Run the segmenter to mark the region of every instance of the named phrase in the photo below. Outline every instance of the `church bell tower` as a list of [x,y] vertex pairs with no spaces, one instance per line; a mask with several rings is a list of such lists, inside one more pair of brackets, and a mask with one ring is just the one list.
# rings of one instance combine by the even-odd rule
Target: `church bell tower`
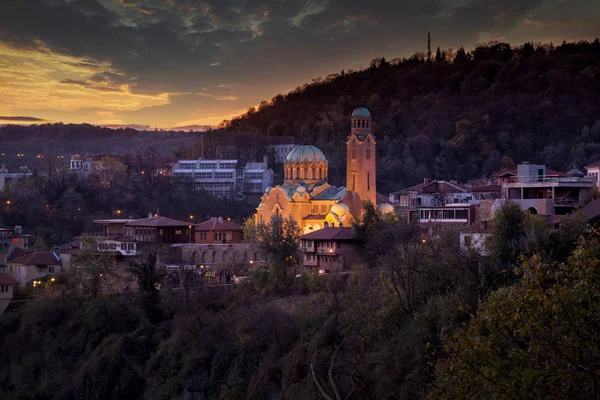
[[372,133],[372,121],[370,112],[365,108],[361,107],[354,110],[351,117],[351,133],[348,138],[347,143],[347,168],[346,187],[347,191],[353,191],[359,196],[361,201],[369,201],[376,206],[376,144],[374,135]]

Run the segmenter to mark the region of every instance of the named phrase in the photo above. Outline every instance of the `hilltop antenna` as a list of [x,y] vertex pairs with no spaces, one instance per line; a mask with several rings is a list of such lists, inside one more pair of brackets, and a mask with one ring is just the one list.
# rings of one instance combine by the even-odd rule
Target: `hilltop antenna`
[[430,62],[431,60],[431,39],[430,32],[428,32],[427,49],[427,61]]

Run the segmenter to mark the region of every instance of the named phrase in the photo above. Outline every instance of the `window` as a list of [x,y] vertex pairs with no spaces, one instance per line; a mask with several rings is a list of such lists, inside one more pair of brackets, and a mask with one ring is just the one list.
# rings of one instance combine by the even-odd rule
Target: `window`
[[8,291],[8,285],[1,285],[0,288],[0,293],[7,293]]
[[356,189],[355,185],[356,181],[356,175],[354,174],[352,174],[352,190],[355,190]]
[[48,268],[48,272],[50,273],[54,273],[54,269],[55,270],[53,266],[49,266]]
[[367,149],[366,152],[366,158],[368,159],[372,158],[370,156],[370,149]]
[[367,189],[369,192],[370,188],[370,173],[368,173],[367,176]]
[[327,206],[325,205],[321,205],[321,213],[324,214],[327,212]]
[[356,149],[353,149],[352,152],[352,158],[355,159],[356,159]]

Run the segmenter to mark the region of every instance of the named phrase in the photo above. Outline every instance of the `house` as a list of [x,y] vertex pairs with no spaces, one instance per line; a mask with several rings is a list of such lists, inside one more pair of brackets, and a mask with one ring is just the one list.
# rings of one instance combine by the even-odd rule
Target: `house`
[[5,274],[0,274],[0,314],[1,316],[10,303],[13,298],[13,291],[14,287],[19,285],[19,282],[10,276]]
[[491,225],[487,222],[484,221],[476,225],[471,225],[460,230],[460,248],[462,252],[476,251],[478,253],[483,256],[487,255],[487,244],[492,235]]
[[591,178],[593,180],[596,187],[600,187],[600,160],[585,166],[585,168],[587,172],[587,177]]
[[47,251],[36,251],[31,253],[27,253],[21,256],[7,260],[7,267],[2,268],[6,274],[18,281],[20,285],[26,285],[32,280],[57,273],[61,271],[62,267],[59,256],[56,253]]
[[470,224],[474,222],[475,215],[474,206],[478,204],[483,193],[492,196],[486,192],[474,194],[472,189],[458,184],[456,181],[435,180],[425,179],[423,183],[391,193],[389,197],[391,202],[395,205],[399,217],[406,220],[415,220],[420,223],[453,224]]
[[350,269],[355,265],[364,263],[362,248],[352,228],[344,227],[328,227],[300,236],[300,249],[302,253],[302,257],[301,264],[305,271],[314,271],[320,273],[338,272]]
[[201,244],[211,244],[218,243],[222,244],[235,243],[240,243],[244,242],[243,231],[243,227],[236,223],[225,220],[221,217],[214,217],[209,220],[200,223],[195,226],[195,242]]
[[588,201],[592,191],[596,186],[597,182],[593,176],[581,176],[576,172],[565,173],[547,169],[545,165],[525,163],[518,165],[516,173],[512,171],[505,173],[502,179],[502,199],[517,202],[524,209],[536,214],[549,215],[566,215],[577,207],[582,206]]

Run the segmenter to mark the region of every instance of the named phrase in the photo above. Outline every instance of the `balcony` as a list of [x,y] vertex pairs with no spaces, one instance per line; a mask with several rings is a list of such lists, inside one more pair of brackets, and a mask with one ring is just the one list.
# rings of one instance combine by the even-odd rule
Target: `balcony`
[[574,207],[580,204],[580,201],[578,197],[564,197],[558,198],[558,197],[554,199],[555,206],[561,206]]
[[336,248],[334,247],[319,247],[316,251],[320,254],[329,254],[333,255],[336,254]]
[[316,257],[314,259],[310,258],[312,259],[304,258],[303,261],[303,265],[308,266],[318,266],[318,261]]
[[545,175],[541,176],[533,175],[528,176],[516,176],[510,177],[509,182],[511,184],[532,184],[536,185],[551,184],[564,184],[589,185],[594,185],[596,181],[595,181],[594,177],[585,176],[587,177],[568,176],[558,175]]

